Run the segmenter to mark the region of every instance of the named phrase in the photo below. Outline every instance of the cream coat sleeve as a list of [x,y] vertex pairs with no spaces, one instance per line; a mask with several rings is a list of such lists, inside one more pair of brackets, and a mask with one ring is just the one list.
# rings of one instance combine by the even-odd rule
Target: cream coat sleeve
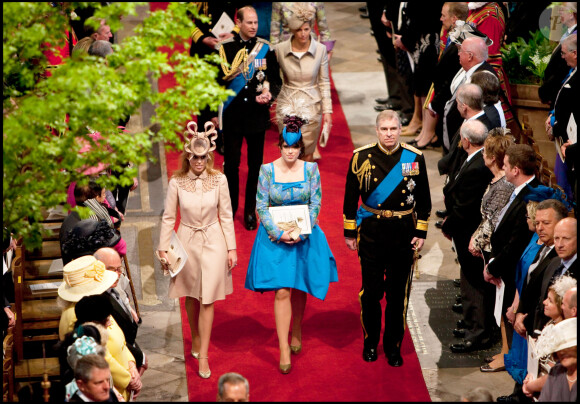
[[160,240],[158,250],[167,251],[169,248],[172,230],[174,229],[176,221],[177,210],[179,202],[177,182],[173,179],[171,179],[168,186],[165,203],[160,232]]
[[317,49],[317,53],[322,51],[322,58],[318,78],[318,84],[322,99],[322,113],[324,114],[328,113],[333,114],[331,95],[330,80],[329,69],[328,54],[326,48],[322,45]]
[[221,227],[225,238],[228,250],[236,250],[236,242],[233,218],[233,213],[226,175],[220,175],[218,211]]

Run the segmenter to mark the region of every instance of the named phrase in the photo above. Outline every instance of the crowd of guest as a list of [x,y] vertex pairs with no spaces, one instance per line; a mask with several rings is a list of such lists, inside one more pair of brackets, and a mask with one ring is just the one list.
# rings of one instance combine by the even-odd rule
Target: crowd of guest
[[[576,215],[577,186],[574,163],[576,144],[568,129],[575,120],[575,96],[577,60],[576,3],[563,3],[561,17],[566,30],[551,59],[539,97],[553,108],[545,122],[546,132],[557,148],[555,171],[559,187],[551,188],[540,184],[537,153],[530,145],[517,143],[508,128],[517,118],[511,104],[509,79],[503,70],[500,49],[517,10],[508,3],[472,3],[430,2],[423,10],[407,2],[382,4],[368,3],[367,8],[387,79],[389,98],[377,99],[376,110],[400,110],[403,136],[412,136],[415,150],[443,146],[437,170],[447,178],[443,190],[445,209],[438,211],[440,232],[452,241],[460,269],[457,311],[463,316],[452,333],[459,340],[448,348],[458,355],[488,349],[501,339],[501,352],[485,359],[481,372],[508,371],[515,383],[512,395],[499,397],[497,401],[576,401],[577,227]],[[319,133],[331,130],[332,108],[328,65],[333,46],[322,3],[311,3],[301,7],[299,19],[295,3],[273,3],[271,39],[280,44],[272,47],[257,35],[259,8],[210,4],[214,16],[226,13],[237,23],[235,29],[215,40],[200,23],[192,36],[191,55],[219,52],[226,66],[248,42],[262,49],[250,78],[223,66],[222,84],[235,88],[237,79],[245,79],[233,99],[228,100],[219,119],[206,110],[198,119],[225,124],[219,131],[230,131],[223,141],[225,179],[218,175],[227,213],[220,212],[220,222],[231,224],[222,267],[230,269],[238,262],[232,221],[238,206],[240,157],[243,138],[248,142],[248,178],[244,208],[244,225],[249,231],[257,228],[256,195],[270,108],[277,97],[278,128],[285,133],[287,109],[297,109],[298,98],[310,113],[303,131],[307,162],[321,159],[317,144],[329,140]],[[60,234],[64,281],[58,292],[62,314],[59,327],[61,376],[66,385],[65,398],[70,401],[129,401],[137,398],[142,388],[141,376],[148,367],[148,359],[135,340],[141,320],[132,305],[122,262],[128,248],[120,233],[129,194],[139,183],[109,191],[97,183],[100,175],[120,176],[105,165],[86,169],[87,184],[69,183],[69,205],[89,208],[88,218],[83,219],[75,209],[64,220]],[[188,318],[201,326],[192,326],[192,339],[198,346],[191,354],[200,361],[199,376],[209,379],[208,351],[214,300],[225,296],[194,299],[184,292],[174,296],[187,295]],[[113,52],[111,30],[104,20],[96,30],[83,26],[71,56],[81,58],[84,53],[105,58]],[[290,352],[299,353],[302,339],[293,337],[294,346],[280,342],[285,358],[279,362],[282,373],[290,372]],[[218,398],[223,398],[228,386],[245,386],[245,398],[249,393],[246,379],[232,375],[220,380]],[[183,178],[197,159],[205,171],[208,148],[198,154],[192,146],[191,157],[183,161]],[[165,222],[162,245],[168,244],[175,220]],[[497,294],[503,295],[500,319],[493,314]],[[284,331],[288,334],[291,307],[289,296]],[[166,205],[166,216],[176,213],[177,196],[170,211]],[[10,310],[5,311],[8,325],[13,323]],[[284,137],[280,149],[292,146]],[[227,283],[225,295],[231,293],[231,277]],[[98,131],[90,134],[98,142]],[[440,23],[432,17],[441,14]]]

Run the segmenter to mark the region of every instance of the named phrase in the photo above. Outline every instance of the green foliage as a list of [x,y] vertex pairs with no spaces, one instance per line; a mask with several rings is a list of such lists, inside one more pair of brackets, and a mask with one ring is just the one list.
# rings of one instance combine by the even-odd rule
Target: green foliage
[[[39,246],[41,238],[41,229],[38,223],[46,209],[65,203],[67,186],[74,181],[87,182],[82,170],[104,163],[114,170],[125,172],[120,180],[110,177],[100,177],[99,182],[110,188],[120,184],[131,184],[139,165],[152,160],[152,143],[163,141],[172,144],[181,144],[179,137],[188,121],[207,106],[214,110],[232,93],[216,84],[218,69],[215,57],[202,59],[188,55],[189,37],[194,27],[190,14],[197,17],[197,9],[190,3],[170,3],[168,9],[151,13],[135,31],[135,35],[127,37],[106,60],[88,56],[69,59],[46,75],[48,61],[43,51],[66,45],[64,31],[68,28],[70,10],[88,6],[86,2],[65,3],[69,9],[62,9],[43,2],[4,2],[3,7],[3,154],[4,168],[3,195],[3,225],[25,241],[28,247]],[[156,107],[154,121],[161,125],[160,132],[123,133],[117,127],[118,122],[137,112],[146,100]],[[122,27],[122,16],[135,15],[135,3],[114,2],[102,7],[97,3],[89,3],[97,9],[95,16],[106,20],[114,32]],[[150,83],[150,78],[157,79],[165,74],[173,74],[178,85],[162,93],[155,92]],[[176,52],[170,57],[164,49],[185,46],[185,52]],[[101,139],[95,142],[89,132],[98,132]],[[133,162],[133,169],[125,168],[127,162]],[[90,150],[80,151],[89,144]]]
[[555,45],[548,40],[539,29],[534,32],[529,31],[530,37],[528,41],[521,37],[518,37],[516,42],[505,44],[501,50],[502,54],[503,65],[511,84],[541,84],[544,76],[544,72],[550,58]]

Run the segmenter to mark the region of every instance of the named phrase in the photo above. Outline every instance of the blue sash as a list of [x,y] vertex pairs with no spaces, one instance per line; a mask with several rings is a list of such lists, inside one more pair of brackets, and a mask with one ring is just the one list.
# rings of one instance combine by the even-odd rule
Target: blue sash
[[[414,161],[416,154],[404,148],[399,161],[366,200],[365,204],[371,208],[377,209],[379,203],[383,203],[400,183],[403,180],[402,167],[400,163],[410,163]],[[366,218],[375,215],[360,206],[357,212],[356,219],[357,228],[361,224],[362,220]]]
[[[237,95],[229,96],[228,99],[224,103],[223,112],[235,98],[246,84],[243,74],[238,74],[230,83],[227,87],[227,89],[233,90]],[[261,59],[265,58],[267,51],[268,53],[269,47],[267,43],[263,43],[260,50],[254,59],[251,63],[249,67],[250,71],[249,73],[253,76],[254,70],[254,61],[257,59]]]

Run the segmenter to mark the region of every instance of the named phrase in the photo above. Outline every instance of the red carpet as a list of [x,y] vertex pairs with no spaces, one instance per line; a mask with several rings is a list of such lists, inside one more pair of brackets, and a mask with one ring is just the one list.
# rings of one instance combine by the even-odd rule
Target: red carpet
[[[303,326],[303,351],[298,355],[292,355],[292,372],[286,376],[278,372],[279,355],[273,310],[274,293],[255,293],[244,288],[246,270],[256,231],[247,231],[243,225],[243,206],[239,206],[235,221],[239,264],[234,270],[234,293],[215,305],[215,316],[209,352],[209,360],[212,376],[208,381],[197,376],[198,364],[190,355],[191,345],[190,331],[182,301],[181,302],[184,346],[189,397],[189,401],[215,401],[219,375],[232,371],[238,372],[250,380],[250,401],[430,401],[410,335],[407,329],[402,346],[403,367],[391,368],[382,354],[373,364],[365,362],[361,358],[363,344],[358,297],[360,286],[360,268],[356,254],[346,248],[342,230],[342,205],[346,172],[353,148],[346,120],[333,85],[332,90],[333,109],[333,129],[327,147],[320,150],[323,157],[318,162],[322,180],[322,207],[319,221],[337,261],[339,282],[331,284],[325,302],[309,296]],[[266,135],[264,162],[271,162],[280,155],[276,145],[278,137],[277,129],[270,129]],[[176,169],[179,152],[166,152],[168,176]],[[242,179],[247,175],[245,145],[239,174]],[[159,83],[160,91],[172,85],[171,78],[162,78]],[[223,157],[216,154],[216,167],[220,167]],[[245,180],[241,180],[241,193],[245,191]],[[240,205],[245,200],[241,194]]]

